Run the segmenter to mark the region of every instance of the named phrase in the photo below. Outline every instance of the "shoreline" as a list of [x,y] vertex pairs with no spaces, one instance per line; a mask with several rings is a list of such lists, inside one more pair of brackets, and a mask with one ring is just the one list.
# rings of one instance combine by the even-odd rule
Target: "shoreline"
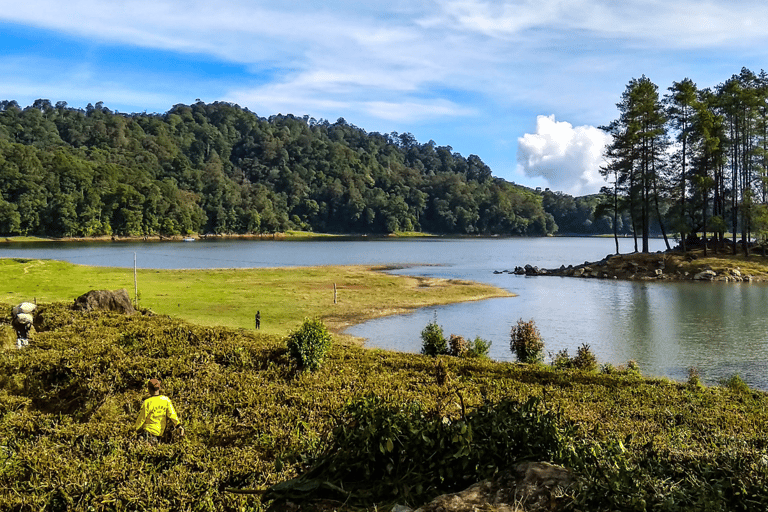
[[746,283],[768,283],[768,258],[758,254],[753,254],[748,258],[741,254],[708,253],[705,257],[701,248],[684,252],[678,250],[650,253],[612,254],[598,261],[566,266],[554,269],[542,269],[528,264],[522,267],[518,266],[512,271],[497,271],[493,273],[505,273],[528,276],[546,276],[647,281],[683,282],[688,281]]

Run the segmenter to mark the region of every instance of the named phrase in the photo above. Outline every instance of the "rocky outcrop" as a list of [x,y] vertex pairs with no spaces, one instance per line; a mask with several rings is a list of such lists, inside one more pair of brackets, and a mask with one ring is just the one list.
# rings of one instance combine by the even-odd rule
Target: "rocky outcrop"
[[[567,490],[574,480],[573,475],[565,468],[545,462],[524,462],[516,465],[509,471],[503,473],[498,478],[482,481],[473,485],[461,492],[439,496],[430,503],[418,508],[415,512],[472,512],[484,510],[492,510],[498,512],[517,512],[522,511],[531,512],[560,510],[567,498]],[[396,506],[391,510],[399,512],[413,512],[410,508],[403,506]]]
[[[743,273],[739,267],[713,269],[703,263],[710,260],[700,259],[691,254],[669,251],[665,253],[614,255],[610,255],[596,262],[586,262],[580,265],[569,265],[554,269],[543,269],[532,265],[518,266],[512,272],[506,271],[494,273],[510,273],[527,276],[552,276],[586,278],[639,280],[660,280],[679,281],[683,280],[737,282],[766,281],[768,277],[764,275],[756,276]],[[721,268],[723,259],[712,264]]]
[[132,314],[136,312],[131,302],[128,292],[124,289],[114,291],[104,290],[92,290],[76,298],[73,306],[75,310],[86,311],[112,311],[127,314]]

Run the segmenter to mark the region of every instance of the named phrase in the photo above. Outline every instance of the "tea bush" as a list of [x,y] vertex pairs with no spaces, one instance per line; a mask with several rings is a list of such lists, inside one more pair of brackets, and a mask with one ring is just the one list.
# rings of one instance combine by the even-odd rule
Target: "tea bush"
[[349,402],[344,414],[334,428],[328,449],[305,474],[292,481],[280,484],[268,490],[266,497],[277,500],[293,500],[308,488],[315,494],[322,489],[326,495],[348,500],[359,505],[371,504],[395,496],[407,502],[420,503],[441,493],[463,489],[472,483],[492,475],[520,460],[544,460],[566,463],[573,462],[575,453],[572,442],[577,428],[561,418],[561,414],[547,408],[540,398],[532,397],[524,402],[506,400],[496,403],[486,403],[465,415],[451,418],[429,412],[420,402],[388,403],[375,395]]
[[[41,321],[28,349],[0,351],[0,510],[174,510],[238,510],[262,512],[271,505],[264,490],[308,477],[304,499],[329,494],[336,497],[335,510],[349,510],[333,485],[349,477],[337,464],[332,472],[324,462],[360,456],[353,463],[383,472],[393,494],[360,477],[349,485],[356,491],[348,503],[369,503],[380,497],[368,510],[383,510],[407,492],[414,504],[437,492],[461,487],[516,458],[569,459],[578,484],[570,494],[572,510],[767,510],[768,400],[764,392],[737,393],[723,386],[697,388],[663,379],[644,379],[629,368],[604,375],[593,372],[563,372],[544,365],[524,365],[473,358],[439,357],[443,382],[437,383],[435,358],[332,344],[321,367],[313,372],[298,372],[283,338],[245,330],[198,326],[164,316],[74,312],[67,304],[39,304]],[[159,377],[185,425],[187,436],[152,447],[137,440],[132,430],[148,377]],[[408,476],[394,483],[392,474],[417,469],[422,488],[407,487]],[[0,327],[10,326],[10,305],[0,305]],[[443,471],[429,466],[432,453],[443,458]],[[420,427],[426,438],[417,439],[407,428]],[[353,417],[378,429],[357,429]],[[369,461],[388,458],[393,465],[381,467]],[[366,451],[343,439],[366,441]],[[495,425],[507,434],[500,438],[491,430]],[[446,460],[450,447],[457,461]],[[351,447],[345,456],[338,446]]]
[[533,320],[525,321],[521,319],[512,327],[511,332],[510,348],[520,362],[527,363],[534,363],[543,361],[544,347],[544,343],[541,337],[540,333]]
[[298,363],[299,367],[311,371],[316,371],[321,365],[325,358],[327,353],[331,346],[332,339],[330,334],[321,320],[317,319],[306,319],[302,325],[288,336],[287,341],[287,347],[293,359]]

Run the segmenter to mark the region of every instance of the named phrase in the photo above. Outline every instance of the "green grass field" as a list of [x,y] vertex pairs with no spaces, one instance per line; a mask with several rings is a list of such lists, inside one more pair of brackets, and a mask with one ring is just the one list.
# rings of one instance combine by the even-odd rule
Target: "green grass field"
[[[406,312],[414,308],[464,301],[512,295],[505,291],[486,285],[461,281],[390,275],[382,271],[385,267],[345,266],[281,268],[184,270],[137,270],[136,279],[139,307],[202,325],[253,329],[255,312],[260,310],[262,331],[267,334],[284,334],[300,325],[304,318],[319,317],[336,333],[347,326],[370,318]],[[0,301],[9,303],[30,302],[68,302],[91,290],[104,289],[108,290],[125,289],[134,298],[134,274],[131,268],[92,267],[50,260],[0,259]]]

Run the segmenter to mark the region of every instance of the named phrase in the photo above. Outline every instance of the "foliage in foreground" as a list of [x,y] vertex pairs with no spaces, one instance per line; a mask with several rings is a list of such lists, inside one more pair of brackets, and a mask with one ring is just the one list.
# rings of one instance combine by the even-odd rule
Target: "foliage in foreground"
[[[357,498],[336,499],[336,510],[370,502],[374,494],[386,502],[420,500],[492,472],[515,458],[531,456],[569,463],[578,478],[569,498],[573,510],[764,510],[768,508],[768,415],[765,396],[733,383],[709,388],[662,380],[642,379],[635,371],[602,373],[472,359],[402,354],[333,345],[319,370],[303,373],[289,356],[283,339],[245,330],[200,327],[165,317],[78,313],[63,305],[41,304],[39,329],[29,350],[0,351],[0,510],[264,510],[269,504],[261,493],[280,482],[289,482],[317,466],[324,468],[309,476],[348,479],[345,468],[329,464],[355,458],[356,470],[380,476],[364,488],[359,478],[351,482]],[[148,376],[159,376],[186,426],[187,437],[152,448],[136,440],[131,431]],[[435,474],[428,458],[411,456],[432,448],[445,464]],[[0,316],[0,327],[8,331],[10,318]],[[408,427],[422,429],[419,440]],[[422,482],[420,492],[407,482]]]
[[577,480],[560,498],[559,510],[625,511],[764,510],[768,507],[768,463],[765,441],[742,450],[692,455],[646,444],[633,452],[626,448],[632,443],[632,436],[600,442],[584,436],[577,426],[536,396],[524,402],[505,400],[484,404],[472,411],[454,419],[428,412],[420,403],[388,404],[374,395],[349,403],[334,430],[330,448],[316,460],[313,468],[298,478],[272,486],[265,495],[274,501],[272,510],[280,510],[286,500],[331,498],[362,507],[391,500],[419,505],[439,494],[461,490],[478,481],[493,477],[518,462],[544,460],[564,465],[572,470]]
[[522,460],[546,460],[569,463],[573,452],[571,445],[576,433],[575,426],[562,421],[557,413],[546,409],[539,398],[532,397],[523,403],[507,400],[496,403],[487,403],[457,418],[450,418],[428,410],[419,402],[403,404],[387,404],[380,397],[370,396],[349,403],[342,418],[334,429],[331,449],[317,460],[312,470],[292,481],[275,486],[268,491],[268,497],[277,499],[296,498],[296,489],[323,490],[339,499],[368,504],[395,499],[413,503],[421,503],[442,492],[460,490]]

